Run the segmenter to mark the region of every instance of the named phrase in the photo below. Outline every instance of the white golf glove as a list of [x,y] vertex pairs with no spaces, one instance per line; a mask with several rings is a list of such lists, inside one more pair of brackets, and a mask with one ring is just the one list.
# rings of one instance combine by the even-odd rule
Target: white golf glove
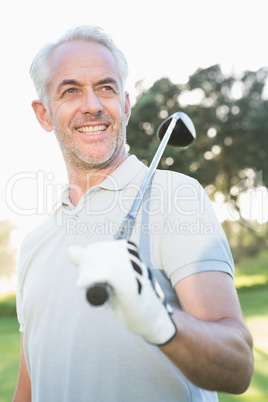
[[111,241],[92,244],[85,248],[78,246],[71,246],[68,251],[68,254],[73,263],[79,267],[79,275],[77,283],[78,287],[86,289],[92,285],[99,283],[107,284],[111,287],[113,291],[111,296],[107,302],[112,309],[114,313],[126,326],[130,330],[134,333],[141,336],[148,342],[157,345],[163,345],[173,338],[176,332],[176,328],[170,317],[172,310],[170,306],[165,303],[165,298],[161,288],[157,281],[152,278],[152,273],[140,259],[136,245],[125,240],[115,240]]

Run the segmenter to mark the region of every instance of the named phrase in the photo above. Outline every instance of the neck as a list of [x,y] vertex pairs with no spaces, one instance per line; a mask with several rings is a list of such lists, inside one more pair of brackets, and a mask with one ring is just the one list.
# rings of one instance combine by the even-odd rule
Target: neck
[[119,158],[106,166],[101,168],[97,168],[79,169],[73,167],[67,166],[68,175],[70,186],[70,200],[74,206],[76,206],[84,194],[91,188],[101,183],[115,170],[127,159],[127,155],[124,151]]

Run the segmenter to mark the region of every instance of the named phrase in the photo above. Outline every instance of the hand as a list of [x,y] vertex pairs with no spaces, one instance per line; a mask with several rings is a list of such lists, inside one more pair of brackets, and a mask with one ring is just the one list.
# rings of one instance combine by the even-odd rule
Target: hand
[[140,259],[136,245],[125,240],[113,240],[113,241],[97,243],[90,245],[84,249],[79,246],[73,246],[67,251],[70,258],[79,268],[79,277],[77,283],[78,287],[87,289],[91,285],[98,283],[105,283],[112,287],[113,291],[113,295],[109,298],[108,302],[114,313],[132,332],[141,336],[148,342],[153,344],[160,345],[167,343],[176,334],[176,329],[174,324],[170,317],[171,310],[170,306],[165,303],[165,298],[161,288],[157,281],[152,277],[152,273]]

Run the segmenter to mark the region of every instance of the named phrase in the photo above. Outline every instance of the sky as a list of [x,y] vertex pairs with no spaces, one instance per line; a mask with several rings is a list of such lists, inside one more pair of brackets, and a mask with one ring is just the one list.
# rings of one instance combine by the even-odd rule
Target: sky
[[204,68],[219,63],[224,71],[240,72],[246,70],[256,70],[267,65],[267,1],[261,0],[251,2],[236,0],[219,1],[215,0],[177,0],[153,1],[137,0],[133,1],[119,0],[86,1],[52,0],[41,1],[35,0],[13,0],[0,5],[1,17],[0,31],[1,43],[1,76],[2,80],[0,154],[1,171],[0,180],[1,197],[0,202],[0,220],[10,219],[17,227],[12,239],[18,248],[24,235],[46,217],[59,193],[61,186],[67,179],[63,160],[53,134],[44,132],[36,120],[31,107],[31,102],[36,96],[29,74],[29,68],[33,58],[40,48],[47,43],[55,40],[69,28],[79,25],[98,25],[108,33],[127,57],[130,71],[126,87],[134,104],[136,95],[135,84],[142,79],[148,88],[155,80],[168,76],[174,83],[186,82],[188,77],[199,67]]

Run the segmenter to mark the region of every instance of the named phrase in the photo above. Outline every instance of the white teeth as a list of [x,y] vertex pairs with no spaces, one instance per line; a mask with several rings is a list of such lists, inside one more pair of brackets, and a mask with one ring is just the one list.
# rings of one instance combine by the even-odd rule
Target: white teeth
[[89,126],[79,127],[77,130],[80,132],[93,134],[97,134],[103,131],[107,128],[105,125],[99,125],[95,126]]

